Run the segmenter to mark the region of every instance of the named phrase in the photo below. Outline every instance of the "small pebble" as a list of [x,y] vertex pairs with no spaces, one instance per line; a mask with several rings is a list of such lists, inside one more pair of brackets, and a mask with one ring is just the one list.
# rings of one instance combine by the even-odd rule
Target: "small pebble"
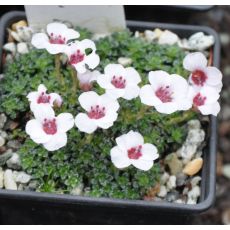
[[5,142],[5,138],[1,136],[0,137],[0,147],[4,146]]
[[161,185],[160,188],[160,190],[158,194],[156,195],[162,198],[164,198],[167,194],[167,190],[165,186],[163,185]]
[[204,140],[205,136],[205,134],[204,130],[198,129],[191,129],[190,131],[189,129],[188,135],[186,139],[186,141],[187,143],[196,144],[199,146]]
[[229,44],[230,42],[230,38],[229,34],[225,33],[221,33],[220,36],[220,40],[222,45],[225,46]]
[[0,166],[0,188],[3,188],[4,182],[4,172]]
[[173,175],[171,176],[170,176],[168,181],[167,184],[167,188],[169,191],[176,187],[176,177],[177,176]]
[[176,186],[179,187],[184,186],[186,184],[187,180],[187,176],[183,173],[180,173],[176,175]]
[[7,146],[10,148],[15,149],[13,150],[18,150],[21,144],[20,143],[18,140],[11,140],[7,142]]
[[13,173],[15,181],[15,182],[19,183],[24,184],[28,183],[31,179],[31,176],[22,171],[20,172],[14,171]]
[[9,168],[17,170],[21,168],[20,159],[18,154],[17,153],[13,153],[12,157],[8,160],[7,161],[6,163],[8,167]]
[[197,200],[197,199],[200,195],[200,187],[198,186],[196,186],[192,188],[193,189],[188,192],[188,197],[192,199]]
[[225,210],[224,211],[222,214],[222,220],[223,224],[228,225],[230,225],[230,208],[229,208]]
[[196,186],[197,184],[198,186],[198,184],[201,180],[202,178],[200,176],[196,176],[192,178],[190,182],[190,183],[192,186],[192,188]]
[[132,59],[127,57],[119,57],[118,59],[118,63],[124,66],[127,66],[132,64]]
[[18,27],[27,27],[28,25],[26,21],[25,20],[21,20],[15,23],[13,23],[11,27],[13,31],[16,31]]
[[162,185],[166,184],[166,183],[168,180],[170,176],[167,172],[163,172],[165,173],[162,175],[161,176],[161,180],[160,181]]
[[21,54],[25,54],[29,52],[29,50],[27,44],[24,42],[20,42],[22,43],[18,43],[17,46],[17,52]]
[[[14,31],[10,31],[11,36],[15,39],[13,40],[16,40],[18,42],[22,42],[22,40],[18,34],[18,33]],[[16,46],[14,43],[15,47],[15,52],[16,50]]]
[[16,47],[15,43],[11,42],[12,43],[6,43],[3,47],[3,49],[12,53],[12,54],[16,54]]
[[83,184],[81,184],[79,185],[73,189],[70,193],[72,195],[81,195],[83,191]]
[[203,159],[202,158],[198,158],[196,159],[195,159],[188,163],[183,170],[183,174],[184,173],[187,175],[192,176],[199,172],[202,167],[203,163]]
[[168,165],[169,168],[172,175],[175,175],[181,172],[183,168],[183,164],[178,158],[176,153],[172,153],[168,155],[167,156],[165,159],[165,164]]
[[172,192],[170,192],[166,195],[166,199],[168,202],[172,202],[178,199],[179,195],[180,194],[176,191]]
[[145,30],[144,33],[144,35],[146,39],[148,42],[152,42],[153,40],[157,39],[157,34],[153,31],[149,30]]
[[13,153],[11,149],[8,149],[7,151],[2,154],[0,154],[0,166],[1,166],[5,165],[6,161],[11,157],[12,157]]
[[17,190],[17,185],[13,178],[13,175],[12,170],[8,169],[4,172],[4,185],[6,189],[13,190]]
[[1,113],[0,116],[0,129],[4,129],[3,128],[7,120],[7,118],[5,114],[3,113]]
[[225,164],[222,168],[222,173],[226,178],[230,179],[230,164]]
[[185,201],[181,199],[178,199],[174,201],[174,203],[183,204],[185,204]]
[[189,130],[194,129],[200,129],[201,127],[200,121],[196,119],[192,120],[191,120],[187,123],[188,127]]
[[159,44],[163,44],[172,45],[178,42],[179,40],[178,36],[174,33],[168,30],[166,30],[160,35],[159,40]]

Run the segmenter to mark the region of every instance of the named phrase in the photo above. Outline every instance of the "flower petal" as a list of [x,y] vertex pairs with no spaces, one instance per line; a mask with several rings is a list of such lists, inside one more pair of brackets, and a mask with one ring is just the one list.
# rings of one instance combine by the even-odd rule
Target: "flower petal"
[[62,23],[56,22],[52,22],[54,23],[49,23],[47,26],[47,32],[49,35],[50,37],[52,32],[55,35],[63,35],[63,31],[64,32],[68,29],[66,25]]
[[38,92],[41,93],[43,92],[46,93],[47,89],[45,86],[46,85],[40,84],[38,87]]
[[152,168],[153,164],[153,161],[150,161],[138,159],[139,160],[131,160],[131,164],[137,168],[143,170],[143,171],[147,171]]
[[78,76],[78,80],[81,81],[79,82],[83,84],[93,82],[91,81],[96,81],[99,76],[100,76],[100,72],[96,70],[95,71],[91,71],[87,70],[86,72],[82,74],[78,73],[77,78]]
[[203,115],[212,115],[217,116],[217,115],[220,111],[220,106],[218,102],[216,102],[212,104],[202,105],[204,106],[199,106],[198,108]]
[[214,103],[219,99],[220,95],[216,89],[212,87],[206,86],[204,86],[200,91],[200,93],[201,95],[206,97],[205,105],[206,104],[212,104]]
[[220,84],[221,84],[222,78],[222,73],[215,67],[208,67],[205,69],[205,73],[206,73],[208,77],[207,82],[208,85],[212,86],[216,86]]
[[32,45],[38,49],[42,49],[46,48],[47,44],[49,44],[49,39],[47,35],[43,33],[37,33],[33,35],[31,42]]
[[28,100],[31,102],[32,102],[36,103],[38,98],[39,94],[36,90],[35,92],[30,92],[27,96]]
[[80,95],[78,99],[79,102],[82,107],[83,108],[87,111],[90,111],[91,110],[91,106],[93,106],[97,105],[100,97],[98,94],[93,91],[87,91],[89,92],[85,92]]
[[118,101],[109,97],[107,94],[104,94],[100,96],[98,101],[99,105],[100,105],[104,106],[106,111],[114,112],[118,112],[117,111],[119,108],[120,107]]
[[52,138],[47,142],[42,145],[49,151],[54,151],[59,149],[63,147],[67,144],[67,137],[66,133],[58,133],[54,135],[52,135]]
[[140,133],[136,132],[135,132],[131,130],[131,131],[128,132],[125,137],[126,139],[126,148],[127,150],[133,147],[137,147],[137,146],[145,144],[144,143],[144,139],[142,135]]
[[113,88],[115,89],[107,89],[106,91],[106,95],[107,95],[111,98],[116,100],[117,99],[124,96],[125,92],[125,89],[119,89]]
[[95,68],[99,65],[100,61],[100,59],[98,55],[94,52],[92,52],[92,53],[86,56],[85,58],[85,62],[88,66],[90,69],[94,69]]
[[48,135],[43,131],[41,123],[37,120],[35,119],[31,119],[33,120],[28,121],[25,128],[26,133],[27,133],[34,142],[39,144],[41,143],[45,143],[49,141],[51,137],[52,136]]
[[78,32],[73,29],[65,29],[67,30],[63,31],[63,35],[66,39],[66,41],[69,41],[70,40],[79,38],[80,36],[79,32]]
[[125,88],[125,93],[123,97],[124,99],[129,100],[133,99],[139,96],[140,88],[139,86],[135,85],[131,85],[133,84],[129,85]]
[[149,72],[148,79],[149,77],[149,81],[153,89],[156,90],[162,86],[166,86],[171,84],[171,79],[170,75],[167,72],[160,70],[156,71],[153,71]]
[[50,104],[53,106],[55,103],[60,107],[62,103],[62,99],[60,95],[56,93],[51,93],[50,95],[49,93],[50,99]]
[[75,120],[75,124],[81,132],[84,132],[90,134],[94,132],[97,128],[97,126],[93,120],[89,118],[86,114],[82,113],[80,113],[76,116]]
[[178,110],[178,106],[177,103],[173,102],[169,102],[167,103],[162,103],[158,105],[155,106],[155,108],[158,112],[166,114],[170,114],[175,112]]
[[126,135],[128,134],[124,134],[116,138],[116,142],[120,149],[124,150],[122,151],[127,151],[128,149],[126,143]]
[[55,114],[53,109],[52,108],[49,104],[36,104],[38,105],[34,106],[33,110],[32,110],[36,119],[41,123],[43,123],[44,119],[51,119],[55,118]]
[[154,145],[147,143],[143,145],[142,148],[142,154],[143,154],[141,158],[141,159],[146,160],[151,160],[153,161],[157,159],[158,157],[159,159],[159,154],[156,152],[158,152],[157,148]]
[[139,73],[132,67],[127,67],[126,69],[125,67],[126,74],[125,72],[125,77],[128,83],[137,84],[141,82],[141,79]]
[[112,163],[118,168],[120,169],[128,167],[130,165],[130,161],[128,157],[127,158],[127,153],[123,151],[117,146],[116,146],[112,148],[110,152],[111,158]]
[[187,54],[183,61],[183,65],[185,69],[191,71],[191,72],[197,69],[201,69],[201,70],[205,68],[207,65],[207,60],[205,56],[200,52],[195,52]]
[[95,124],[100,127],[104,129],[106,129],[112,126],[114,121],[117,120],[118,115],[117,113],[113,111],[110,111],[105,114],[107,115],[103,117],[103,118],[95,120]]
[[112,75],[106,74],[103,74],[99,75],[97,79],[97,84],[98,82],[99,86],[105,89],[115,89],[114,84],[113,86],[111,82],[112,78]]
[[83,61],[76,64],[74,64],[72,65],[78,73],[82,74],[86,72],[87,70],[85,66],[85,62],[83,59]]
[[122,77],[126,76],[126,72],[124,67],[120,64],[108,64],[104,69],[104,73],[107,75],[109,75],[113,77],[114,76],[122,76]]
[[53,54],[64,53],[66,49],[66,45],[60,44],[51,44],[50,43],[46,44],[46,47],[45,47],[47,51],[51,54]]
[[140,90],[140,91],[139,95],[142,103],[150,106],[154,106],[158,105],[162,103],[159,98],[158,99],[155,95],[155,93],[151,85],[147,85],[143,86]]
[[74,119],[72,114],[68,113],[62,113],[58,115],[56,119],[57,124],[58,132],[66,132],[71,129],[74,125]]

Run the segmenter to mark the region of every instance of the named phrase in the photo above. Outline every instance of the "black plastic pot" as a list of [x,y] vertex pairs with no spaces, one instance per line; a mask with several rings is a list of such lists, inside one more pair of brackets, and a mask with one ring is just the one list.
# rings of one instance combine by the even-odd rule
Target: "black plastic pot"
[[[81,223],[94,224],[102,223],[107,224],[128,224],[145,224],[149,223],[160,224],[165,224],[186,223],[190,217],[206,210],[213,204],[215,196],[216,162],[216,146],[217,138],[216,134],[217,126],[217,120],[212,115],[209,130],[209,144],[203,154],[204,164],[202,172],[201,197],[199,203],[195,205],[178,204],[162,202],[152,202],[140,200],[127,200],[104,198],[97,198],[67,195],[61,195],[46,193],[41,193],[25,191],[20,191],[0,190],[0,219],[2,223],[16,223],[20,224],[39,223],[48,224],[53,223],[60,224],[64,223],[69,224],[77,224]],[[214,66],[219,67],[220,49],[219,39],[215,31],[209,28],[201,26],[189,26],[170,24],[151,23],[134,21],[127,21],[128,27],[132,30],[140,30],[159,28],[172,30],[182,37],[187,37],[196,32],[201,31],[214,36],[216,41],[213,48]],[[16,11],[4,15],[0,23],[0,46],[1,48],[6,37],[6,28],[16,21],[25,18],[25,13]]]

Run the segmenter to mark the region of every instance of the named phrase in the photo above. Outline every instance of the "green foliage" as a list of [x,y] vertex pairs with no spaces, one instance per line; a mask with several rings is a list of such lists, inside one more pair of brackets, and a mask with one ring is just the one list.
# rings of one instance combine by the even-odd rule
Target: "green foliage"
[[[123,170],[119,170],[113,166],[110,157],[110,149],[116,145],[115,138],[131,130],[138,131],[143,135],[146,142],[156,145],[160,154],[169,153],[178,148],[185,139],[186,129],[183,124],[194,116],[194,112],[180,112],[169,115],[163,115],[158,113],[152,108],[144,106],[138,98],[131,101],[119,99],[120,107],[119,116],[113,127],[106,130],[98,129],[92,136],[79,132],[75,126],[68,134],[68,144],[56,152],[49,152],[35,143],[27,137],[19,151],[24,169],[38,181],[38,191],[62,193],[70,193],[72,189],[83,184],[84,188],[83,195],[133,199],[142,199],[148,189],[152,187],[159,181],[160,166],[157,162],[147,173],[131,166]],[[61,66],[61,74],[64,84],[57,80],[54,57],[43,50],[33,50],[28,54],[22,55],[12,64],[7,67],[4,80],[1,84],[0,112],[4,112],[13,119],[18,118],[21,122],[21,129],[24,130],[25,121],[29,118],[24,115],[29,113],[29,104],[25,96],[30,92],[37,89],[38,84],[42,83],[46,85],[49,92],[57,92],[63,97],[64,101],[62,108],[55,112],[58,114],[63,111],[70,112],[74,115],[83,110],[79,105],[77,99],[82,92],[78,88],[77,95],[72,92],[71,67]],[[178,46],[163,46],[153,43],[148,43],[142,39],[133,37],[129,31],[123,31],[97,41],[97,51],[101,59],[98,69],[102,71],[108,63],[116,63],[120,56],[132,58],[132,64],[142,76],[143,84],[147,82],[147,73],[151,70],[161,69],[173,73],[178,73],[185,77],[188,76],[182,67],[182,61],[185,54]],[[25,132],[15,131],[12,135],[20,138],[25,137]],[[93,89],[101,94],[102,90],[95,84]],[[86,37],[91,35],[83,31]]]

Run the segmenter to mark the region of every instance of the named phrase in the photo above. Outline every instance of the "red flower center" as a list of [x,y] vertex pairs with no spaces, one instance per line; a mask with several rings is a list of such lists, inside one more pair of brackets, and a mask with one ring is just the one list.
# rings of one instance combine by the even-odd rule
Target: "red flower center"
[[203,86],[206,81],[208,77],[207,76],[203,71],[199,70],[196,70],[192,72],[192,78],[191,76],[193,83],[194,81],[194,84],[199,86]]
[[50,35],[50,40],[48,41],[52,44],[65,44],[66,42],[66,38],[61,36],[62,35],[54,35],[52,32]]
[[122,76],[116,77],[118,76],[113,76],[111,83],[117,88],[122,89],[126,87],[126,78],[125,80]]
[[55,118],[51,120],[45,119],[44,120],[43,125],[43,129],[46,134],[50,135],[54,135],[57,131],[56,119]]
[[142,156],[142,151],[141,153],[142,147],[140,144],[139,146],[130,148],[127,152],[128,152],[128,155],[129,159],[133,159],[137,160],[138,159]]
[[196,107],[204,105],[206,100],[206,97],[201,95],[199,92],[193,99],[193,103]]
[[105,107],[101,107],[98,105],[94,106],[91,106],[91,110],[87,113],[89,114],[87,114],[90,119],[99,119],[105,116]]
[[76,64],[84,60],[84,56],[86,55],[82,54],[80,50],[77,50],[76,53],[72,54],[69,59],[69,63],[73,65],[74,64]]
[[172,100],[172,93],[169,86],[165,86],[167,87],[162,87],[158,88],[156,92],[155,93],[156,96],[164,103],[171,102]]
[[49,103],[50,102],[50,98],[52,98],[44,92],[43,91],[39,97],[38,96],[37,102],[38,104],[43,103]]

